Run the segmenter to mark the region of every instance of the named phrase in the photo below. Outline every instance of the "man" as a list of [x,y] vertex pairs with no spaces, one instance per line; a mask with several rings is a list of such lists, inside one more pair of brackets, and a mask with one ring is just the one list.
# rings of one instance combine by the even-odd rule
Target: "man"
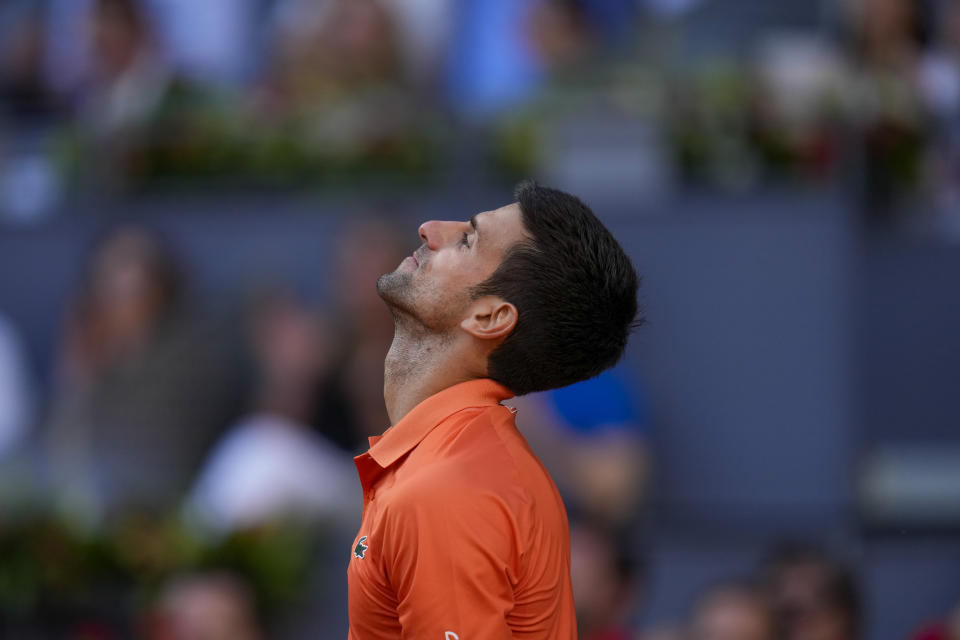
[[384,397],[392,426],[382,436],[370,438],[370,451],[355,458],[364,492],[364,513],[348,567],[350,639],[485,640],[516,638],[565,640],[577,637],[571,589],[569,532],[565,510],[555,486],[514,425],[514,413],[499,403],[511,396],[563,386],[596,375],[619,360],[636,317],[637,275],[621,247],[585,204],[573,196],[526,181],[517,188],[513,204],[473,216],[468,222],[427,222],[418,229],[423,244],[393,272],[380,277],[376,287],[395,318],[395,336],[385,361]]

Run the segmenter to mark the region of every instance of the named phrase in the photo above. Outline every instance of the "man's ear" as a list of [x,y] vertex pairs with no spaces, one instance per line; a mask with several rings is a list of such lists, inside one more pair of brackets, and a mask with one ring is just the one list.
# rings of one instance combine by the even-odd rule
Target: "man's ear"
[[518,312],[514,305],[496,296],[483,296],[472,303],[469,308],[467,317],[460,324],[461,328],[476,338],[488,340],[497,340],[502,339],[509,335],[515,327],[518,319]]

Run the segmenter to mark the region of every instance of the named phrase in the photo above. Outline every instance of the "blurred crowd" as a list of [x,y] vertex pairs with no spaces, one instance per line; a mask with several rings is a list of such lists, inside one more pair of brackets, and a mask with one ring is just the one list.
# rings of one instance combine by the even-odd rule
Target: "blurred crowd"
[[[76,190],[105,194],[145,187],[223,185],[236,187],[315,186],[362,180],[461,181],[478,172],[494,179],[532,174],[651,194],[691,185],[739,191],[779,183],[853,188],[873,221],[894,218],[905,204],[924,203],[955,217],[960,195],[960,5],[954,0],[838,0],[802,10],[811,20],[759,26],[749,38],[702,35],[725,32],[707,0],[219,0],[196,5],[182,0],[11,0],[0,6],[0,208],[17,217],[48,211]],[[749,19],[731,10],[729,21]]]
[[[0,4],[0,220],[44,216],[76,193],[119,194],[165,186],[238,189],[397,180],[460,180],[464,170],[503,180],[531,174],[563,183],[654,195],[681,185],[741,190],[777,183],[856,188],[866,215],[876,223],[896,220],[903,202],[929,201],[945,217],[960,212],[960,0],[846,0],[832,4],[815,29],[780,31],[703,53],[685,37],[705,0],[9,0]],[[341,227],[322,273],[331,295],[320,303],[283,281],[259,283],[227,310],[212,308],[194,288],[190,271],[160,232],[129,221],[106,231],[89,250],[56,335],[54,362],[32,363],[18,328],[0,314],[0,637],[94,639],[136,637],[185,640],[325,637],[317,600],[330,599],[338,617],[347,546],[359,521],[360,488],[351,458],[389,424],[382,400],[383,358],[393,334],[392,320],[371,284],[398,264],[416,238],[389,218],[353,217]],[[587,640],[852,640],[865,637],[857,576],[844,561],[815,546],[795,543],[771,549],[766,562],[707,588],[691,600],[686,616],[663,628],[647,628],[643,614],[658,575],[643,553],[652,464],[649,401],[636,367],[628,363],[583,384],[515,400],[519,425],[561,488],[572,520],[572,569],[581,637]],[[917,632],[914,640],[960,640],[960,604]]]

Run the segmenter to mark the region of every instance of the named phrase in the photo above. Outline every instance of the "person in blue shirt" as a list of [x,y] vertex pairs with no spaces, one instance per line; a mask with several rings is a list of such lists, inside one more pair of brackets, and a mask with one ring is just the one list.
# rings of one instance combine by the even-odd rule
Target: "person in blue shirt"
[[514,401],[523,416],[524,433],[555,479],[571,512],[616,527],[629,524],[635,520],[643,506],[647,487],[650,458],[647,442],[648,415],[647,402],[642,384],[626,365],[622,364],[589,380]]

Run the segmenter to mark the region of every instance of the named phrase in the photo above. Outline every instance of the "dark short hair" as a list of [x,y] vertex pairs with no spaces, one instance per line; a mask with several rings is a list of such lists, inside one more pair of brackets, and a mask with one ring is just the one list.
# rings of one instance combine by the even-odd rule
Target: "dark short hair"
[[517,306],[518,318],[516,327],[488,357],[488,375],[518,395],[565,386],[594,376],[615,364],[623,354],[630,331],[641,322],[637,314],[638,276],[622,247],[586,204],[573,195],[526,181],[518,184],[514,196],[520,207],[522,223],[532,239],[514,244],[495,273],[473,290],[475,296],[496,295]]

